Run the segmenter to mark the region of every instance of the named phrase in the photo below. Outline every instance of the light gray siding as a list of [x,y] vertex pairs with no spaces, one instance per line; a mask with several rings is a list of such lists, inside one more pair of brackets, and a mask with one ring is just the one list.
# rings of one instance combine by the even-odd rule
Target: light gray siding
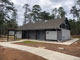
[[17,31],[16,33],[16,37],[21,39],[22,37],[22,31]]
[[64,29],[62,29],[62,40],[67,40],[71,39],[71,37],[70,30]]
[[46,39],[49,40],[57,40],[57,31],[46,31]]

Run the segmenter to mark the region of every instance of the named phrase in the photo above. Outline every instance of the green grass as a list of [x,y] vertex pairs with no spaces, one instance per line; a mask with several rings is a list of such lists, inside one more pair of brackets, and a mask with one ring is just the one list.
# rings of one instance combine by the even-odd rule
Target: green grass
[[41,42],[29,41],[25,41],[22,43],[43,43],[45,42]]
[[17,38],[16,40],[22,40],[18,38]]
[[37,43],[39,42],[28,41],[24,41],[24,43]]

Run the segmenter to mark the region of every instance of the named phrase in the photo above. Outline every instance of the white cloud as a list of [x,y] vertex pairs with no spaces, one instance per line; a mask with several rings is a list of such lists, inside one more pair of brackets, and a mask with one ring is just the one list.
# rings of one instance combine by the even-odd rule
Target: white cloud
[[52,2],[49,0],[39,0],[39,4],[44,7],[52,5]]

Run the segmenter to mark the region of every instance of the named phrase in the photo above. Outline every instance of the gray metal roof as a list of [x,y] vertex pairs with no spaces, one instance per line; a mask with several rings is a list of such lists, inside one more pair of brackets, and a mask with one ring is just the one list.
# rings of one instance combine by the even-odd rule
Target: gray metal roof
[[16,29],[18,30],[35,30],[48,29],[55,29],[60,28],[60,25],[64,22],[66,18],[60,18],[62,19],[49,20],[45,22],[46,21],[42,21],[34,23],[29,23],[22,26],[18,28]]

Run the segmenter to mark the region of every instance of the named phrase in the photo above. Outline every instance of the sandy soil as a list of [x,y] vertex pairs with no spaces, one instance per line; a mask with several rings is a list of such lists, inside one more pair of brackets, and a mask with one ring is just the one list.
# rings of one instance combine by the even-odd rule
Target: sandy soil
[[47,60],[41,57],[28,52],[18,50],[9,48],[7,48],[0,46],[0,60]]
[[80,38],[80,35],[72,35],[73,38]]
[[0,42],[4,42],[8,40],[5,38],[0,38]]
[[71,45],[67,46],[67,45],[53,44],[45,43],[23,43],[25,42],[17,43],[17,44],[30,46],[35,47],[45,47],[43,48],[47,49],[59,52],[71,55],[75,56],[80,57],[80,40],[76,42]]

